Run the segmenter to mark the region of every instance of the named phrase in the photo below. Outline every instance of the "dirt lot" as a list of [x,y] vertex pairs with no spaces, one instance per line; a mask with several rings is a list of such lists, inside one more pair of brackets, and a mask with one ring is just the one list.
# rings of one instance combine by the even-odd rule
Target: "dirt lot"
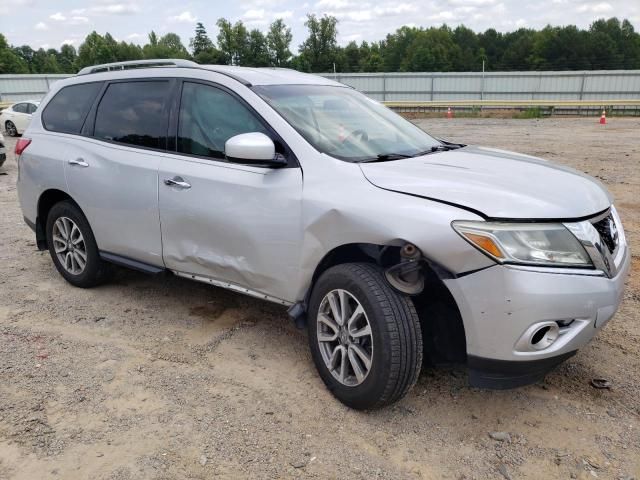
[[[415,388],[403,401],[390,408],[370,413],[352,412],[331,397],[316,374],[307,347],[306,333],[295,329],[280,307],[181,279],[119,270],[111,284],[92,290],[74,289],[57,274],[47,253],[36,251],[33,232],[23,223],[16,196],[16,161],[11,155],[0,173],[0,238],[0,479],[112,479],[299,478],[513,478],[640,478],[640,256],[634,255],[632,273],[621,309],[603,332],[587,347],[547,377],[544,383],[510,391],[485,391],[467,387],[464,369],[424,370]],[[529,120],[471,119],[425,119],[417,122],[434,134],[455,140],[517,150],[573,166],[600,178],[615,196],[633,252],[640,252],[640,119],[614,119],[604,128],[594,118]],[[597,376],[610,380],[611,390],[595,390],[588,382]]]

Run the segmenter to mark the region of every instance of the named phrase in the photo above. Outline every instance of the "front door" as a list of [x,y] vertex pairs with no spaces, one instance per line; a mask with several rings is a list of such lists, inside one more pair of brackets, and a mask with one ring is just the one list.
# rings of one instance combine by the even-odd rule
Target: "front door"
[[183,82],[177,129],[177,153],[165,156],[161,161],[158,181],[163,257],[166,267],[182,274],[194,275],[250,290],[246,293],[259,293],[279,299],[292,300],[293,281],[296,277],[301,239],[301,213],[302,173],[299,167],[272,169],[228,163],[223,153],[226,140],[238,134],[259,131],[273,137],[273,133],[246,103],[226,90],[205,83]]

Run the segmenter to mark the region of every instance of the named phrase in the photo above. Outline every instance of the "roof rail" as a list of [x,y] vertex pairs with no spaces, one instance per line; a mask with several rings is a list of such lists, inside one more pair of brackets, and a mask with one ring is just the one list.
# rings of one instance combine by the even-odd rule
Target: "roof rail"
[[181,59],[151,59],[147,60],[140,60],[117,62],[91,66],[81,69],[77,75],[84,75],[98,73],[121,70],[142,68],[165,67],[200,68],[200,66],[196,63],[192,61]]

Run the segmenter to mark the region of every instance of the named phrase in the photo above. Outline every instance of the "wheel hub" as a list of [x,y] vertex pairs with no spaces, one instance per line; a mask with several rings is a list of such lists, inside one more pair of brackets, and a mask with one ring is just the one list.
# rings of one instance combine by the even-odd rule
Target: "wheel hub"
[[317,318],[317,340],[321,355],[328,370],[340,383],[346,386],[358,386],[364,381],[370,372],[373,356],[373,339],[371,326],[363,307],[354,295],[345,290],[337,289],[326,294],[320,305]]
[[86,247],[82,233],[76,223],[71,219],[67,217],[60,217],[54,223],[52,235],[53,245],[56,256],[63,268],[68,272],[74,275],[78,275],[82,273],[86,267],[87,257]]

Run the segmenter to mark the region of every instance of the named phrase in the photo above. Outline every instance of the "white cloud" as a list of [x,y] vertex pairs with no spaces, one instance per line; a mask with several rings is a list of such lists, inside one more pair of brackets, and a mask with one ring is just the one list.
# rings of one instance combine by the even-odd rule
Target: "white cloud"
[[135,3],[112,3],[114,4],[98,5],[90,8],[89,11],[90,13],[110,15],[121,15],[135,13],[139,12],[140,10],[139,6]]
[[48,27],[46,23],[42,22],[38,22],[35,26],[34,28],[41,31],[48,30]]
[[260,19],[264,17],[265,13],[265,9],[252,9],[247,11],[246,11],[243,16],[245,19],[250,20]]
[[74,16],[70,18],[69,24],[75,25],[79,25],[89,23],[89,18],[84,16]]
[[62,21],[66,20],[66,18],[61,12],[57,12],[57,13],[50,15],[50,17],[49,18],[56,21]]
[[580,5],[577,9],[578,12],[589,12],[599,14],[609,12],[613,10],[613,6],[611,4],[604,2],[598,3],[589,3]]
[[189,11],[184,11],[178,15],[169,17],[169,21],[173,22],[186,23],[194,23],[197,21],[197,17],[194,15]]
[[142,38],[144,37],[144,35],[139,33],[132,33],[127,36],[127,39],[131,39],[130,40]]
[[78,39],[66,39],[61,42],[61,45],[72,45],[74,46],[78,44],[79,43]]

